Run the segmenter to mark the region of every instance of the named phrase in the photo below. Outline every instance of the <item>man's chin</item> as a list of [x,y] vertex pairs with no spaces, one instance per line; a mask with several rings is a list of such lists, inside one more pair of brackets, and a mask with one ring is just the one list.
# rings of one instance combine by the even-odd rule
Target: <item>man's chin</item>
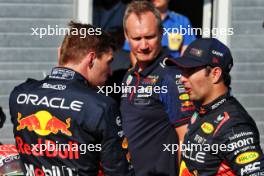
[[140,57],[139,55],[138,60],[140,62],[150,62],[154,60],[155,58],[156,57],[148,56],[142,56]]

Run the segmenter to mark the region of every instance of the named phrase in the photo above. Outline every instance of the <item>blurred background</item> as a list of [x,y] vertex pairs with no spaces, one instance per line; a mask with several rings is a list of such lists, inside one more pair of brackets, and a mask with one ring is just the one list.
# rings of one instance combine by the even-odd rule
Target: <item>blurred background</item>
[[[63,36],[55,35],[50,36],[46,35],[41,38],[37,35],[32,35],[33,31],[32,29],[52,27],[66,27],[69,20],[76,20],[86,23],[92,23],[112,33],[122,46],[124,40],[122,30],[122,14],[129,0],[120,1],[116,0],[18,0],[0,0],[0,104],[8,117],[2,129],[0,129],[0,142],[7,144],[14,143],[11,120],[10,122],[8,99],[9,94],[15,86],[22,82],[27,78],[43,79],[57,63],[57,49],[62,41]],[[169,4],[169,9],[186,16],[190,19],[193,27],[205,29],[220,28],[224,29],[233,28],[234,35],[218,35],[214,36],[230,47],[234,58],[234,67],[232,73],[232,92],[242,103],[256,121],[261,135],[262,148],[264,145],[264,41],[264,0],[171,0]],[[210,37],[213,35],[208,34],[203,37]]]

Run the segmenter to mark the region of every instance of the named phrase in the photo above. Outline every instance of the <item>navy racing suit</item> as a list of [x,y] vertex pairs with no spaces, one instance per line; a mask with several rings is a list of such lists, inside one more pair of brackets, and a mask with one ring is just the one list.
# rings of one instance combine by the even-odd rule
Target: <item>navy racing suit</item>
[[89,85],[87,80],[80,74],[70,69],[61,67],[55,67],[50,75],[43,80],[39,81],[31,79],[14,88],[10,96],[10,111],[16,143],[23,165],[24,172],[28,175],[41,175],[64,176],[78,175],[81,176],[97,176],[100,163],[105,175],[114,176],[123,176],[128,174],[128,165],[124,152],[121,147],[123,133],[121,127],[121,121],[119,113],[115,103],[113,100],[100,94],[93,88]]
[[182,146],[182,159],[180,176],[238,176],[236,175],[245,176],[259,176],[264,175],[264,159],[259,140],[259,133],[256,125],[254,121],[238,101],[228,93],[222,96],[221,96],[209,104],[201,107],[192,117],[188,127],[188,131],[185,136],[184,142]]

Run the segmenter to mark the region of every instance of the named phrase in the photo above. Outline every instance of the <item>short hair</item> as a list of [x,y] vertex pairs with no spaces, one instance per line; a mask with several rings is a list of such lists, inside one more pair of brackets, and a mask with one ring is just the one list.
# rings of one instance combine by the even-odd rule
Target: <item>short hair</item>
[[[64,65],[68,63],[69,62],[77,63],[81,61],[83,57],[89,53],[89,52],[94,51],[98,57],[102,57],[100,56],[105,53],[115,49],[115,45],[114,41],[110,35],[101,30],[101,28],[97,28],[92,25],[88,24],[83,24],[71,21],[68,25],[69,25],[70,29],[69,31],[65,36],[61,46],[59,62],[60,65]],[[93,33],[90,31],[94,31]]]
[[230,73],[224,72],[222,74],[222,78],[224,82],[224,84],[228,87],[230,87],[231,83],[231,77]]
[[157,26],[158,28],[162,33],[163,29],[162,22],[161,18],[160,13],[154,6],[151,2],[144,0],[140,1],[132,1],[128,6],[125,12],[123,19],[123,27],[125,31],[125,33],[127,32],[126,27],[126,22],[129,16],[134,13],[135,14],[139,17],[140,20],[141,15],[146,13],[147,12],[151,12],[155,17],[157,21]]
[[[226,87],[230,88],[231,82],[231,76],[229,72],[227,72],[223,71],[223,70],[222,68],[222,72],[220,79],[224,82],[225,86],[228,86]],[[212,68],[213,67],[209,66],[204,67],[206,68],[206,75],[207,77],[210,73]]]

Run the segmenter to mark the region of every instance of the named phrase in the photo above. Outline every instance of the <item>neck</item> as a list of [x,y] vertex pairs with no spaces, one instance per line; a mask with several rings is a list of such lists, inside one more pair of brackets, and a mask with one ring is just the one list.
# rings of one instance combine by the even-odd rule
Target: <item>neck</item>
[[138,62],[139,69],[138,72],[140,72],[144,70],[150,63],[148,62]]
[[156,59],[159,59],[157,58],[161,52],[161,45],[160,48],[158,50],[157,54],[155,54],[155,56],[151,59],[153,60],[140,62],[138,58],[136,64],[137,64],[139,68],[138,72],[139,70],[139,72],[142,71],[152,63],[155,62]]
[[68,68],[73,70],[74,70],[74,71],[79,73],[87,80],[88,80],[87,75],[86,77],[85,71],[81,65],[82,64],[78,64],[66,63],[68,64],[60,65],[58,66]]
[[167,14],[167,10],[163,11],[164,12],[160,11],[160,13],[162,21],[166,18]]
[[221,85],[218,86],[213,89],[213,90],[211,95],[206,99],[202,102],[202,105],[206,105],[212,102],[218,98],[219,97],[227,93],[228,92],[228,88],[224,85],[219,86]]
[[157,9],[159,10],[162,21],[164,20],[167,15],[168,9],[167,5],[166,7],[162,7]]

